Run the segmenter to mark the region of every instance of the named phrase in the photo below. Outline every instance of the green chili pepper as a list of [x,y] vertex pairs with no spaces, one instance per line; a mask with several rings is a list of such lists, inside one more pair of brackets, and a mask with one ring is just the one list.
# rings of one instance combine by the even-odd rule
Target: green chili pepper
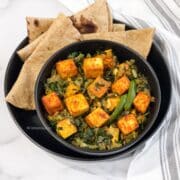
[[110,117],[110,121],[109,119],[108,124],[112,124],[118,117],[123,110],[124,106],[126,102],[127,96],[127,94],[123,95],[122,95],[117,105],[117,106],[113,112]]
[[132,105],[134,99],[136,95],[136,84],[135,80],[132,80],[130,84],[130,86],[128,91],[127,100],[124,106],[124,108],[126,111],[130,109]]

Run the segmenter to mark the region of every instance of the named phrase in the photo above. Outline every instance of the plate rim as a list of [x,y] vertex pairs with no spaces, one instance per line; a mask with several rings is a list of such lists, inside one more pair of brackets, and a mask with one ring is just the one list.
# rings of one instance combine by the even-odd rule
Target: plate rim
[[[6,105],[10,113],[13,120],[18,128],[31,142],[47,152],[60,158],[64,158],[69,160],[85,162],[88,161],[88,162],[101,161],[101,162],[104,161],[123,158],[124,157],[128,154],[132,153],[133,152],[140,146],[144,145],[146,141],[152,137],[156,132],[160,130],[165,119],[170,108],[170,103],[168,104],[166,113],[156,129],[147,137],[146,136],[138,142],[138,144],[133,145],[129,150],[128,152],[121,152],[124,154],[115,154],[110,156],[104,157],[98,157],[96,160],[94,159],[91,160],[90,158],[85,159],[85,158],[70,156],[55,152],[40,144],[29,135],[24,130],[20,125],[16,119],[10,106],[8,102],[6,102]],[[4,82],[4,96],[6,96],[7,86],[8,69],[10,68],[12,61],[13,57],[16,53],[18,49],[20,49],[21,46],[25,46],[27,44],[28,38],[29,37],[25,37],[18,45],[14,51],[13,52],[9,59],[8,65],[6,67]],[[158,44],[155,40],[153,40],[153,44],[154,46],[161,55],[164,60],[164,63],[167,69],[170,81],[170,90],[169,94],[170,94],[169,100],[171,103],[172,99],[172,78],[170,72],[170,71],[165,60],[166,59],[162,53],[161,54],[160,48]],[[116,19],[112,19],[115,21],[119,23],[123,23],[131,29],[137,29],[127,23],[125,23]]]

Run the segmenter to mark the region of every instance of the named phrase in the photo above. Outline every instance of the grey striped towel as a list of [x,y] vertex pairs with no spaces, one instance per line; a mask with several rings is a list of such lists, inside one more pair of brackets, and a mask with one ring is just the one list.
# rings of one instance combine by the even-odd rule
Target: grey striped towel
[[[167,57],[167,62],[172,78],[172,84],[173,88],[171,105],[163,124],[153,137],[148,141],[144,147],[140,149],[131,157],[106,163],[101,163],[94,165],[83,165],[80,169],[88,169],[88,172],[98,174],[107,178],[112,179],[145,180],[143,179],[149,180],[153,178],[159,180],[180,180],[180,100],[179,102],[180,94],[180,19],[180,0],[128,0],[124,1],[112,0],[108,1],[112,8],[115,18],[138,28],[145,27],[155,27],[157,31],[156,32],[155,40],[160,48],[162,53]],[[60,2],[73,11],[77,11],[84,6],[94,1],[92,0],[81,0],[76,3],[72,0],[60,0]],[[137,16],[133,19],[130,15]]]

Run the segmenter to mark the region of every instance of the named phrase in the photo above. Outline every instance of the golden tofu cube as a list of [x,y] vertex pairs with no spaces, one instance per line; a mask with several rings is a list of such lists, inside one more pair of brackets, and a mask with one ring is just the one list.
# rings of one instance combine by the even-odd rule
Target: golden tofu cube
[[98,108],[96,109],[89,114],[89,115],[85,117],[85,119],[87,123],[91,128],[100,127],[106,123],[109,119],[109,115],[101,108]]
[[89,105],[86,99],[83,94],[77,94],[72,96],[71,96],[65,99],[65,103],[70,114],[75,117],[83,114],[89,110]]
[[138,93],[135,98],[133,102],[134,106],[135,106],[136,110],[142,113],[144,113],[148,110],[147,109],[149,106],[151,98],[146,92],[141,91],[141,92]]
[[93,83],[88,86],[88,94],[91,96],[95,96],[99,98],[101,98],[108,90],[111,84],[111,82],[109,82],[100,77],[97,77],[94,81]]
[[76,76],[78,73],[78,71],[73,59],[69,59],[61,61],[60,61],[56,63],[56,70],[58,74],[59,74],[62,79],[64,79]]
[[102,58],[102,59],[106,58],[106,55],[104,54],[99,54],[94,57],[96,58]]
[[63,105],[60,99],[56,93],[54,92],[51,93],[47,95],[43,96],[41,100],[42,100],[42,103],[44,106],[49,115],[53,115],[55,113],[59,111],[62,111],[63,109]]
[[120,97],[109,97],[106,101],[106,107],[109,111],[113,111],[116,107],[119,101],[120,101]]
[[116,81],[112,84],[112,91],[119,94],[120,95],[124,94],[129,88],[130,84],[130,81],[127,76],[124,76],[122,77]]
[[103,62],[104,64],[104,68],[107,69],[109,68],[110,69],[114,67],[115,65],[115,60],[112,58],[104,58]]
[[109,53],[108,49],[107,51],[107,55],[105,51],[105,54],[99,54],[94,57],[98,58],[102,58],[103,59],[104,69],[113,68],[115,65],[115,60],[113,58],[111,53],[113,52]]
[[68,97],[73,95],[77,93],[80,89],[80,87],[72,83],[70,83],[67,87],[65,93],[65,97]]
[[83,70],[86,77],[87,78],[95,78],[99,76],[102,76],[103,74],[104,67],[103,63],[103,59],[98,57],[94,57],[92,58],[88,58],[84,59],[83,66]]
[[109,68],[113,68],[115,65],[115,61],[113,57],[112,49],[108,49],[103,52],[105,52],[105,56],[107,57],[105,57],[103,63],[104,61],[104,67],[105,69]]
[[108,134],[112,135],[112,143],[114,143],[118,141],[119,139],[119,128],[117,128],[110,126],[107,130]]
[[121,132],[125,135],[126,135],[132,132],[138,128],[139,126],[138,122],[134,114],[129,114],[127,115],[126,115],[122,117],[118,120],[117,125]]
[[56,130],[57,134],[63,138],[64,139],[68,138],[69,137],[78,131],[77,130],[77,129],[75,125],[71,123],[72,122],[68,119],[63,119],[65,120],[62,120],[57,123]]

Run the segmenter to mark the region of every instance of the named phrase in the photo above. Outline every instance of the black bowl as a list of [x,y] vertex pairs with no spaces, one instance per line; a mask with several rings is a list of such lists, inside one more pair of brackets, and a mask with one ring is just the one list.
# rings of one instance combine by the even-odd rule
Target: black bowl
[[[90,156],[108,156],[123,152],[124,152],[137,143],[144,137],[153,125],[157,117],[160,107],[161,97],[161,93],[160,89],[159,82],[154,71],[147,61],[138,54],[131,49],[124,46],[124,45],[110,41],[102,40],[89,40],[86,41],[74,43],[56,52],[47,62],[43,67],[37,79],[35,89],[35,96],[36,110],[39,117],[42,123],[49,133],[54,138],[61,144],[73,151],[82,154]],[[147,78],[149,82],[151,89],[151,94],[155,97],[156,101],[150,107],[150,114],[147,120],[146,126],[142,133],[138,137],[138,138],[124,147],[106,151],[101,151],[85,149],[76,147],[67,142],[58,136],[54,131],[49,124],[47,119],[45,110],[41,102],[41,98],[44,94],[44,84],[51,73],[52,68],[54,67],[55,63],[61,59],[66,59],[69,54],[75,51],[80,51],[84,53],[89,53],[94,54],[98,50],[104,50],[109,48],[114,50],[113,51],[121,62],[122,62],[128,59],[134,59],[139,71],[143,73]]]

